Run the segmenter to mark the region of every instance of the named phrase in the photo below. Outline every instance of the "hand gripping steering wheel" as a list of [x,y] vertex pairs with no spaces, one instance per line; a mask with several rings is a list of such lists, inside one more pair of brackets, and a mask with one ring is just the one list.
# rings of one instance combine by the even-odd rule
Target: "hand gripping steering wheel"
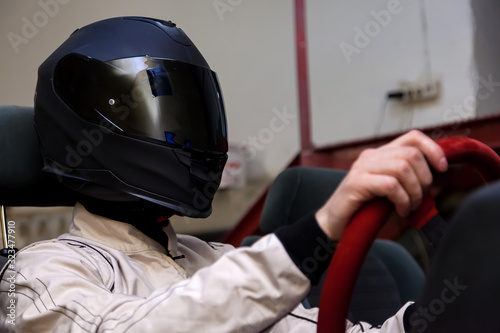
[[[384,224],[390,214],[394,209],[392,204],[388,200],[380,198],[372,201],[363,206],[355,215],[346,229],[340,241],[330,264],[320,300],[318,324],[317,333],[344,333],[351,297],[363,262],[377,234]],[[444,151],[449,164],[465,164],[476,169],[485,183],[500,178],[500,157],[488,146],[476,140],[468,138],[457,137],[444,139],[436,141]]]

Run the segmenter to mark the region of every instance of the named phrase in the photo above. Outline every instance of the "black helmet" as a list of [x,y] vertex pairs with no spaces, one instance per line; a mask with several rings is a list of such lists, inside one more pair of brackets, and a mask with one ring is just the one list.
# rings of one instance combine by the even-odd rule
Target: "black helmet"
[[96,22],[75,31],[39,68],[35,100],[35,124],[40,138],[45,171],[55,173],[64,184],[87,196],[108,201],[129,201],[146,200],[173,210],[179,214],[194,217],[210,216],[213,196],[218,187],[228,150],[225,115],[221,91],[215,74],[190,39],[173,22],[141,17],[121,17]]

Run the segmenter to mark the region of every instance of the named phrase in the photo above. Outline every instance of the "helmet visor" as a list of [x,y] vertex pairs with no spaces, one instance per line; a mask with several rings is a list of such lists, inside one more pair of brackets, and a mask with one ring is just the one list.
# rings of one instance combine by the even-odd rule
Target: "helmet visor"
[[126,135],[138,136],[173,146],[204,151],[227,152],[227,142],[226,121],[222,95],[215,72],[207,68],[172,60],[147,57],[137,57],[113,60],[104,62],[77,54],[71,54],[59,61],[54,74],[54,86],[57,93],[73,110],[85,119],[95,122]]

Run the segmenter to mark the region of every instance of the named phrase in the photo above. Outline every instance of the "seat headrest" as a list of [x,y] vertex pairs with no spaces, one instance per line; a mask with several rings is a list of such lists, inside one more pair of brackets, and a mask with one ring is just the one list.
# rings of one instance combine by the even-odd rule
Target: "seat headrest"
[[74,193],[62,185],[54,175],[42,171],[43,163],[40,151],[38,137],[34,125],[34,112],[32,107],[10,106],[0,106],[0,204],[8,206],[71,206],[75,204],[76,198]]
[[274,232],[277,228],[294,223],[306,215],[319,209],[327,200],[342,180],[347,171],[323,168],[311,167],[293,167],[285,170],[277,176],[270,188],[265,202],[261,217],[260,228],[263,233],[269,233]]

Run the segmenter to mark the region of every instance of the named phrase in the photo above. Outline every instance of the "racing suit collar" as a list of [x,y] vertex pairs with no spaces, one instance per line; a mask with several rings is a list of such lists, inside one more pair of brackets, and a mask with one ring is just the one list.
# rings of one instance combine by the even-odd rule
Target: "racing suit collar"
[[[127,253],[135,253],[143,251],[155,251],[167,254],[167,250],[161,244],[147,236],[139,230],[130,224],[109,219],[89,212],[80,203],[76,203],[73,213],[73,219],[69,227],[69,234],[93,240],[120,251]],[[177,238],[174,230],[170,223],[162,228],[168,238],[168,253],[173,256],[177,256]]]

